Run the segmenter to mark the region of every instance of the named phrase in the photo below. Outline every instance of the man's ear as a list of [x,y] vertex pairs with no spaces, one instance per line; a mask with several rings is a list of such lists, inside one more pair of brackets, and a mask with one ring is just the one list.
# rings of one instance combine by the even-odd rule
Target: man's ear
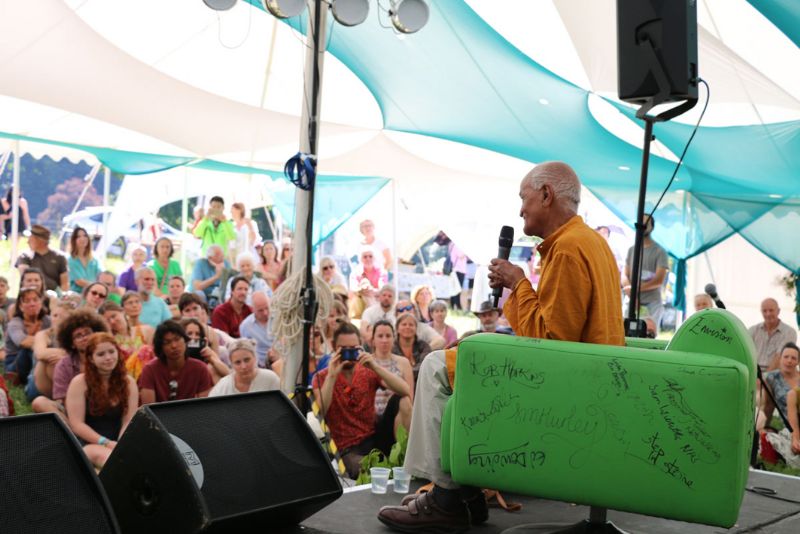
[[553,191],[552,187],[548,184],[544,184],[542,187],[542,205],[548,206],[552,204],[554,197]]

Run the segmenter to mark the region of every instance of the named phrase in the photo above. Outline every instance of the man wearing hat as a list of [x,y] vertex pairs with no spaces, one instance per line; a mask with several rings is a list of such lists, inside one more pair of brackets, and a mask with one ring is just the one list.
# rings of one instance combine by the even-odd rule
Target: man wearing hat
[[493,306],[492,300],[488,300],[481,303],[478,311],[473,313],[478,317],[480,324],[479,332],[509,334],[513,334],[513,331],[507,327],[498,325],[500,314],[500,310]]
[[29,266],[37,268],[44,274],[46,290],[54,291],[58,288],[66,292],[69,288],[69,278],[66,258],[59,253],[49,248],[50,231],[45,227],[37,224],[32,226],[28,240],[30,251],[23,252],[19,257],[15,265],[19,270],[21,276]]

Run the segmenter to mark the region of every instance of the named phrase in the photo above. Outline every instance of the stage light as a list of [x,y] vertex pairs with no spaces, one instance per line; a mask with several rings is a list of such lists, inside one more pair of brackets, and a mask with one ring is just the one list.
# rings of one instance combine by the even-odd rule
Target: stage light
[[264,0],[265,8],[274,16],[281,19],[290,18],[301,14],[306,6],[306,0]]
[[214,10],[223,11],[231,9],[237,2],[237,0],[203,0],[206,5],[210,8]]
[[355,26],[364,22],[368,16],[369,10],[369,0],[332,0],[331,5],[331,10],[335,20],[344,26]]
[[403,33],[413,33],[424,27],[428,20],[429,16],[429,8],[426,2],[422,0],[393,0],[391,8],[389,12],[392,23],[396,30]]

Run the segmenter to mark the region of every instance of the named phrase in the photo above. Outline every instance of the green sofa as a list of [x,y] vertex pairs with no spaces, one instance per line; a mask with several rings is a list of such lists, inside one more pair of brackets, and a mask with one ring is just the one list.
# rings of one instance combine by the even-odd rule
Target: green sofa
[[705,310],[687,319],[664,350],[586,344],[490,334],[474,335],[459,344],[453,397],[448,402],[442,423],[442,466],[459,483],[551,499],[730,528],[736,522],[747,479],[753,432],[755,366],[753,343],[741,321],[725,310]]

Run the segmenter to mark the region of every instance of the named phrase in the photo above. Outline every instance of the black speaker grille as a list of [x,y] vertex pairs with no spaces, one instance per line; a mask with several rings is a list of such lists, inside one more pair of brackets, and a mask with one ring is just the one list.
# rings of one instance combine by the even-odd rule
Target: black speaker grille
[[189,402],[178,405],[155,405],[151,408],[170,433],[185,441],[194,451],[203,466],[204,481],[201,489],[214,521],[219,518],[305,499],[339,490],[338,484],[324,455],[304,420],[284,396],[277,392],[233,396],[200,402]]
[[114,533],[96,482],[77,446],[66,433],[65,429],[49,416],[30,416],[0,420],[0,497],[3,501],[0,507],[0,532],[20,534],[25,533]]

